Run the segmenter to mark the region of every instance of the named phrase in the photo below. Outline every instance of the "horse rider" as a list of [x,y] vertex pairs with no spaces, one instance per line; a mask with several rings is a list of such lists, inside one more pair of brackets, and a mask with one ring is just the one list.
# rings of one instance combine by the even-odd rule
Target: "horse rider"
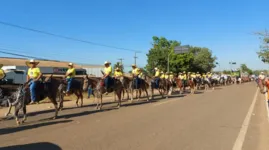
[[196,78],[201,78],[201,75],[198,71],[196,74]]
[[202,75],[203,80],[204,78],[205,80],[207,76],[204,72]]
[[145,76],[144,75],[141,69],[139,67],[138,69],[138,75],[139,79],[141,79]]
[[106,90],[105,94],[107,95],[108,94],[108,90],[111,82],[112,80],[112,76],[111,78],[112,73],[112,69],[111,64],[109,61],[105,61],[104,64],[105,65],[103,79],[104,77],[105,86],[105,90]]
[[170,72],[169,78],[172,83],[174,82],[174,76],[173,72]]
[[0,79],[1,81],[4,77],[5,78],[6,75],[5,74],[4,70],[2,70],[3,64],[0,64]]
[[161,73],[160,79],[165,79],[165,75],[163,71],[161,71],[160,75]]
[[73,82],[74,78],[76,74],[76,71],[74,67],[73,63],[69,63],[68,65],[68,69],[65,75],[65,76],[67,83],[66,95],[68,96],[70,93],[71,86]]
[[132,64],[132,75],[134,79],[135,83],[135,88],[138,89],[139,87],[139,81],[140,81],[138,76],[139,74],[139,68],[136,68],[138,67],[134,64]]
[[161,72],[157,67],[153,70],[155,70],[154,80],[156,84],[155,83],[156,87],[154,88],[158,88],[159,86],[160,79],[161,73]]
[[184,77],[182,78],[183,82],[183,87],[185,87],[186,86],[187,76],[186,72],[184,70],[182,76]]
[[118,79],[123,76],[123,74],[120,68],[117,67],[115,70],[114,74],[114,78]]
[[196,78],[196,74],[193,72],[192,71],[191,75],[190,75],[192,80],[194,80]]
[[265,79],[264,71],[263,73],[262,71],[258,77],[259,81],[260,80],[263,84]]
[[36,91],[37,85],[42,76],[42,74],[40,70],[37,66],[39,63],[39,62],[34,60],[34,59],[29,60],[31,61],[26,61],[26,65],[31,68],[28,69],[27,77],[26,82],[27,80],[28,85],[30,85],[30,90],[31,100],[30,104],[35,104],[37,100],[36,93]]

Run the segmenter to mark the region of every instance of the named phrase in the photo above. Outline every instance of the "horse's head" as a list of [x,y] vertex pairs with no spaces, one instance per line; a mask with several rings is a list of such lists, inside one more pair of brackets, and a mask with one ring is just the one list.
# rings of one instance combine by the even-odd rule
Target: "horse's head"
[[88,89],[88,88],[90,84],[89,85],[89,80],[88,75],[85,75],[83,78],[83,91],[89,90]]

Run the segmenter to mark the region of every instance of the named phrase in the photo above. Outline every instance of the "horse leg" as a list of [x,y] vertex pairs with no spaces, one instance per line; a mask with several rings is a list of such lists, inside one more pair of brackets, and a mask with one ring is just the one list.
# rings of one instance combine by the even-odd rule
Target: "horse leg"
[[101,93],[100,102],[100,106],[99,108],[101,111],[103,103],[101,102],[103,102],[102,99],[102,95]]
[[9,103],[9,107],[8,111],[5,115],[6,118],[9,114],[12,114],[10,113],[11,111],[12,106],[10,102]]
[[20,125],[20,122],[18,114],[19,114],[20,107],[19,106],[15,106],[15,111],[14,115],[15,119],[17,125]]
[[131,94],[130,92],[131,96],[131,102],[133,102],[133,88],[131,88]]
[[83,107],[83,94],[81,90],[80,89],[79,93],[81,100],[81,107]]
[[151,88],[151,100],[155,99],[154,98],[153,96],[154,94],[154,90],[155,89]]
[[138,101],[140,101],[142,91],[141,93],[141,89],[138,90],[139,94],[138,97]]
[[118,99],[118,103],[117,107],[120,108],[121,106],[121,98],[122,100],[121,95],[122,90],[118,91],[117,92]]
[[23,118],[22,123],[24,123],[27,119],[26,105],[24,106],[23,107]]
[[56,119],[58,115],[58,113],[57,102],[55,98],[54,98],[52,99],[51,100],[51,101],[53,104],[55,108],[55,117],[54,115],[53,119]]
[[59,95],[60,100],[58,110],[62,110],[63,108],[63,102],[64,100],[62,95]]
[[149,97],[147,89],[145,88],[144,90],[146,94],[147,100],[148,101],[149,101]]
[[76,90],[74,93],[77,97],[76,103],[77,107],[79,107],[78,102],[79,99],[79,95]]

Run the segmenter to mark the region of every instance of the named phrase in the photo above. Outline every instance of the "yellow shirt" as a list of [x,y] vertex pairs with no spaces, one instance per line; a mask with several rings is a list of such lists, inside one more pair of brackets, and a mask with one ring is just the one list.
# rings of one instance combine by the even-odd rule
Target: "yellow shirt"
[[109,67],[105,67],[104,69],[104,73],[107,75],[111,76],[112,74],[112,67],[110,65]]
[[169,75],[165,75],[165,79],[168,79],[169,77]]
[[201,75],[205,78],[206,78],[206,75]]
[[5,77],[5,73],[4,70],[0,69],[0,79],[3,79]]
[[36,79],[41,73],[39,68],[29,68],[28,71],[28,77],[29,75],[31,79]]
[[136,68],[132,70],[132,74],[136,75],[136,76],[140,74],[138,73],[140,73],[138,68]]
[[159,77],[160,75],[160,71],[156,71],[155,74],[156,77]]
[[143,77],[143,73],[141,71],[139,74],[139,78],[142,78]]
[[193,78],[196,78],[196,75],[195,74],[191,74],[192,79]]
[[182,79],[185,80],[187,79],[187,75],[185,74],[184,74]]
[[123,75],[124,74],[120,71],[115,71],[114,74],[115,77],[119,77]]
[[67,78],[74,78],[76,74],[75,68],[71,68],[67,70],[67,74],[71,74],[72,75],[68,75]]
[[201,75],[200,74],[196,74],[196,77],[200,77]]
[[172,79],[174,78],[174,75],[171,75],[169,76],[171,80]]
[[166,78],[165,77],[165,75],[163,74],[159,77],[162,79]]
[[209,77],[210,77],[213,75],[211,74],[206,75]]

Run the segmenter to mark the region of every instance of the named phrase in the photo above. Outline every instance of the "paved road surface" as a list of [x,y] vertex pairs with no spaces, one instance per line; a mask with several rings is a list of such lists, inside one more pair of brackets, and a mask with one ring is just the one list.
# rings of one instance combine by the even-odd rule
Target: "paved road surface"
[[[107,104],[102,112],[94,110],[94,107],[73,108],[69,108],[59,113],[61,119],[53,120],[46,119],[54,115],[52,111],[43,111],[30,115],[26,124],[17,128],[14,120],[6,120],[0,121],[0,146],[2,149],[16,149],[19,145],[28,144],[19,148],[33,149],[70,150],[232,150],[236,141],[253,100],[256,90],[254,83],[249,83],[242,85],[235,85],[226,87],[222,87],[216,90],[198,94],[159,100],[150,103],[140,102],[132,104],[125,103],[123,107],[119,109],[115,108],[116,104]],[[248,150],[268,150],[268,122],[263,95],[258,94],[250,122],[243,145],[243,149]],[[14,146],[9,148],[5,146]]]

